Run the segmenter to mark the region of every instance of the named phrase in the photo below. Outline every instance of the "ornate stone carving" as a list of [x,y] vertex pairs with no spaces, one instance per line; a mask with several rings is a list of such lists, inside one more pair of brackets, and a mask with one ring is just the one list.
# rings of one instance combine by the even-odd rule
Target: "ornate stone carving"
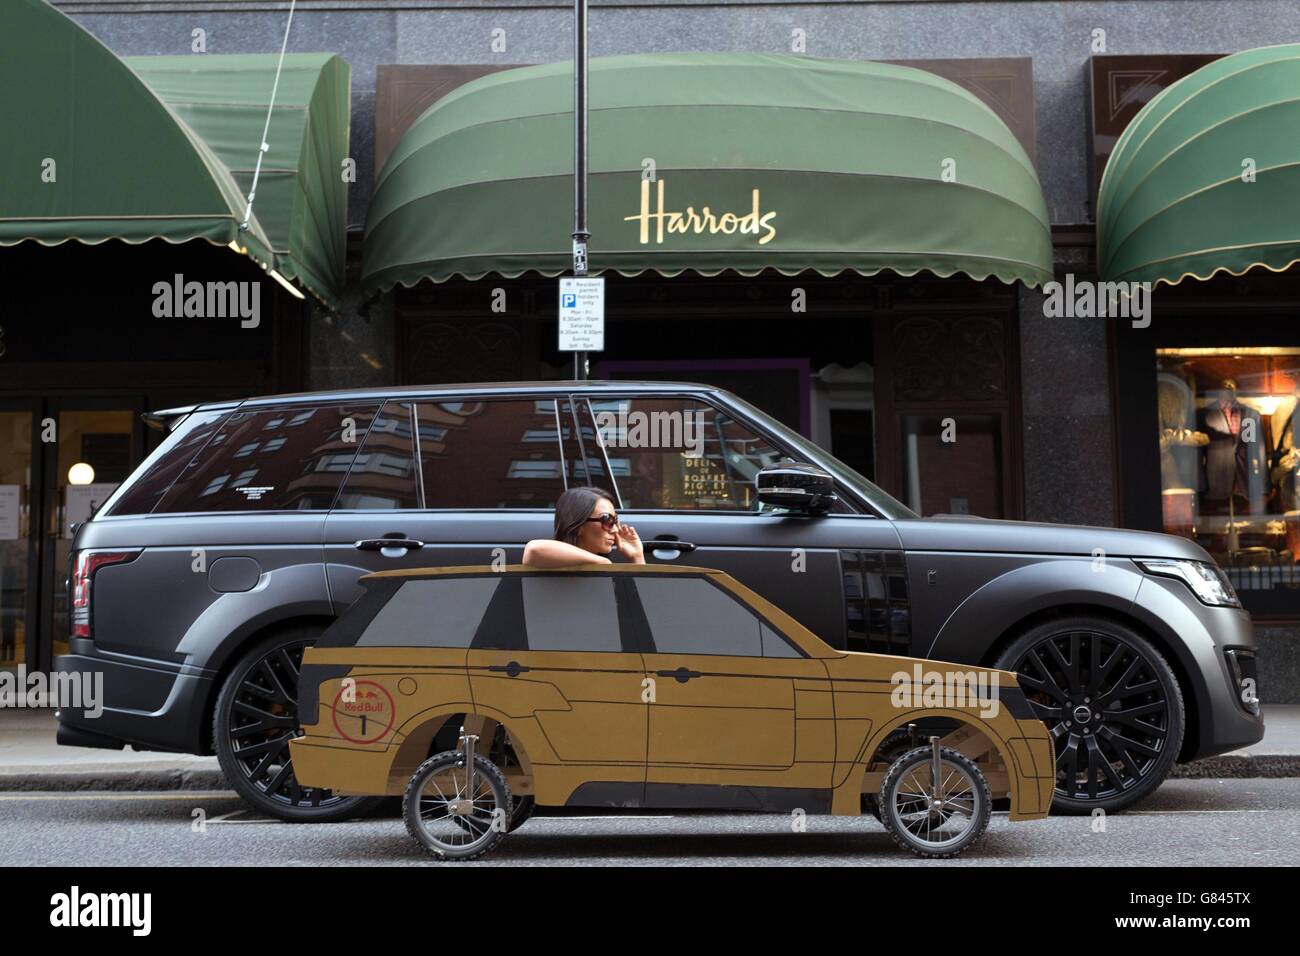
[[899,403],[939,401],[994,401],[1007,399],[1006,336],[1002,320],[994,316],[977,315],[948,317],[914,317],[898,320],[893,328],[894,400]]

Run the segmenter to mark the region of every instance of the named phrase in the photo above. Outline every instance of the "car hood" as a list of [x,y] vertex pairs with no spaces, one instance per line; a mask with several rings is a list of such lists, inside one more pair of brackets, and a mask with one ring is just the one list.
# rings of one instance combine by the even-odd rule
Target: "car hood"
[[1160,533],[1100,527],[989,519],[967,516],[933,516],[928,518],[905,519],[894,521],[903,548],[908,551],[969,551],[1032,554],[1093,555],[1099,550],[1109,557],[1160,557],[1209,561],[1210,557],[1200,546],[1185,538]]

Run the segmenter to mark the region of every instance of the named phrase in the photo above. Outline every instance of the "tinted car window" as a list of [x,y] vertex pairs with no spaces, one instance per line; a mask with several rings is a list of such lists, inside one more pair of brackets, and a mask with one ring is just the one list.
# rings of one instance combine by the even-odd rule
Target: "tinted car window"
[[303,510],[328,510],[379,406],[369,405],[290,407],[231,413],[199,455],[191,461],[156,508],[156,512]]
[[635,584],[657,653],[702,654],[759,657],[779,657],[800,656],[786,641],[766,626],[747,606],[725,591],[700,577],[658,576],[636,576]]
[[677,398],[591,400],[596,424],[608,456],[610,470],[625,509],[755,511],[757,507],[754,479],[761,467],[781,460],[781,451],[760,435],[704,402]]
[[411,407],[409,403],[388,402],[371,426],[348,474],[344,488],[335,507],[339,509],[414,509],[420,506],[417,473],[412,436]]
[[415,580],[404,583],[367,626],[357,642],[357,646],[469,648],[489,603],[502,579],[497,577]]
[[154,458],[146,463],[137,479],[131,483],[111,509],[113,515],[144,514],[152,511],[185,468],[219,430],[225,417],[223,412],[198,412],[189,417],[159,446]]
[[532,651],[583,651],[618,652],[623,651],[615,593],[615,583],[612,577],[581,575],[540,575],[522,578],[523,599],[528,645]]
[[561,457],[554,400],[513,400],[424,403],[417,405],[419,451],[423,474],[426,509],[550,508],[565,488],[565,470],[572,472],[573,462]]

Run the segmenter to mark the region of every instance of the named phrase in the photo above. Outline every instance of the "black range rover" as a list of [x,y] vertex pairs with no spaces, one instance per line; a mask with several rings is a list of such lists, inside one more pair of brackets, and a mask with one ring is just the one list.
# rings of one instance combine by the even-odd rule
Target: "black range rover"
[[647,560],[721,568],[778,605],[834,646],[1015,669],[1057,742],[1057,809],[1076,812],[1122,809],[1154,790],[1176,762],[1224,752],[1261,740],[1252,626],[1224,575],[1194,542],[1161,534],[948,516],[922,518],[798,434],[731,394],[708,386],[676,383],[548,382],[365,390],[279,396],[169,410],[150,417],[170,434],[76,536],[73,555],[71,652],[56,661],[56,670],[105,672],[105,710],[97,720],[65,708],[58,717],[62,745],[216,753],[233,786],[256,808],[284,819],[323,820],[355,815],[365,800],[300,787],[294,778],[287,743],[297,731],[297,677],[302,651],[360,594],[359,575],[391,568],[518,563],[524,541],[551,534],[551,504],[567,485],[605,486],[645,542]]

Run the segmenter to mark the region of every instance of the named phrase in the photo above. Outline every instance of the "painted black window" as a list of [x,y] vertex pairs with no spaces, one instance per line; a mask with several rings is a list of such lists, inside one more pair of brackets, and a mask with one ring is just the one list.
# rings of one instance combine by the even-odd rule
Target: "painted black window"
[[741,601],[703,578],[672,575],[637,575],[635,585],[656,653],[671,653],[759,657],[791,657],[802,656],[787,641],[768,626]]
[[161,513],[230,511],[328,510],[378,408],[377,404],[351,405],[298,406],[231,412],[218,431],[175,481],[154,510]]
[[357,646],[469,648],[491,600],[502,580],[501,576],[471,578],[439,578],[406,581],[371,620],[357,642]]
[[561,456],[560,434],[568,435],[569,424],[565,422],[563,431],[557,427],[556,404],[553,400],[507,400],[422,403],[417,406],[418,444],[423,476],[426,509],[550,508],[565,489],[565,473],[573,474],[572,454]]
[[528,648],[534,651],[618,652],[623,651],[614,577],[583,574],[548,574],[522,577],[522,589]]
[[363,510],[372,509],[415,509],[421,505],[413,443],[411,407],[410,403],[388,402],[370,428],[348,475],[335,509]]

